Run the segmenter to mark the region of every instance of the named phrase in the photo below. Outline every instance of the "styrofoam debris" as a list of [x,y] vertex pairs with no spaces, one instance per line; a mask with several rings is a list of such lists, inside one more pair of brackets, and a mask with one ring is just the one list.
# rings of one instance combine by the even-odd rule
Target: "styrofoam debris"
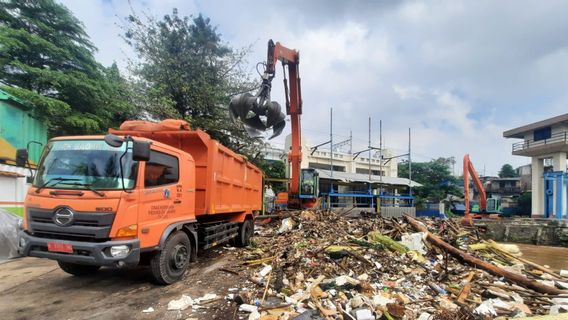
[[365,273],[362,274],[357,277],[358,280],[363,281],[367,281],[369,277],[369,275]]
[[477,308],[474,309],[474,313],[485,316],[497,316],[497,314],[495,310],[491,301],[493,299],[489,299],[480,304]]
[[249,313],[258,312],[258,307],[254,305],[246,304],[241,304],[239,307],[239,311],[247,312]]
[[564,277],[568,277],[568,270],[561,269],[559,275],[560,273],[560,276]]
[[279,234],[287,232],[292,230],[295,224],[294,221],[290,218],[286,218],[282,220],[280,229],[278,231]]
[[343,275],[335,278],[335,284],[338,286],[342,286],[348,283],[352,285],[357,285],[361,282],[348,276]]
[[553,305],[554,304],[560,305],[564,305],[568,304],[568,298],[552,298]]
[[193,300],[190,296],[183,294],[180,299],[170,301],[168,304],[167,310],[184,310],[193,305],[194,301]]
[[557,314],[568,312],[568,306],[566,305],[553,305],[550,307],[549,314],[550,315],[559,315]]
[[150,307],[141,311],[144,313],[150,313],[155,311],[153,307]]
[[261,316],[259,312],[258,311],[254,311],[249,314],[248,320],[257,320],[261,318]]
[[401,237],[401,241],[398,242],[408,247],[411,250],[417,251],[422,254],[426,254],[426,250],[425,250],[423,241],[426,237],[426,234],[423,232],[416,232],[418,233],[407,234],[403,234]]
[[371,311],[367,309],[360,309],[355,311],[355,315],[357,320],[375,320],[375,318]]
[[422,312],[424,313],[421,313],[417,320],[429,320],[433,319],[433,315],[430,314],[426,312]]
[[208,293],[201,297],[194,300],[194,303],[200,303],[204,301],[212,300],[218,297],[217,296],[215,293]]
[[264,278],[267,275],[272,271],[272,267],[271,265],[267,265],[262,269],[260,270],[259,275]]
[[385,297],[385,296],[380,295],[376,295],[374,296],[373,297],[372,304],[375,308],[379,306],[385,306],[389,303],[394,303],[395,301],[395,299]]

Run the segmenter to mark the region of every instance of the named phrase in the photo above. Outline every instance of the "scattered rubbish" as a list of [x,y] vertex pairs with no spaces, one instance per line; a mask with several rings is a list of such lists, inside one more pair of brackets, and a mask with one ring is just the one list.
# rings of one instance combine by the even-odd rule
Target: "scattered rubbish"
[[270,265],[266,265],[259,273],[260,277],[264,278],[267,275],[272,271],[272,266]]
[[505,246],[481,239],[475,230],[462,227],[457,221],[407,217],[403,218],[360,217],[332,212],[312,211],[299,211],[263,224],[255,233],[255,247],[237,251],[242,261],[239,274],[249,280],[245,296],[242,290],[231,289],[229,300],[238,310],[240,319],[258,319],[262,320],[285,319],[309,320],[322,319],[366,320],[374,319],[469,320],[503,316],[508,318],[547,314],[551,312],[562,313],[568,306],[568,299],[557,294],[567,294],[568,280],[567,271],[558,273],[519,257],[516,246]]
[[258,307],[254,305],[246,304],[241,304],[239,307],[239,311],[247,312],[249,313],[258,312]]
[[194,300],[193,303],[196,304],[197,304],[208,301],[218,298],[218,296],[214,293],[208,293],[201,297]]
[[290,218],[286,218],[282,220],[280,229],[278,231],[279,234],[285,233],[292,230],[295,224],[293,220]]
[[426,254],[427,252],[425,250],[423,241],[426,239],[426,234],[423,232],[417,232],[419,233],[405,234],[401,235],[401,239],[400,243],[405,246],[409,248],[408,249],[416,251],[422,254]]
[[153,307],[150,307],[141,311],[144,313],[151,313],[155,311]]
[[193,299],[190,296],[183,294],[180,299],[170,301],[168,304],[167,310],[184,310],[193,305],[194,303]]

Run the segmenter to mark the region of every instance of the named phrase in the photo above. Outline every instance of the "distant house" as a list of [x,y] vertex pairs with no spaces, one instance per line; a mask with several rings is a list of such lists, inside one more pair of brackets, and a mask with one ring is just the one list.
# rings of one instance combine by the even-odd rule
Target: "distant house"
[[9,208],[20,207],[23,203],[28,184],[26,182],[26,177],[31,176],[31,170],[15,166],[16,150],[22,148],[28,148],[30,163],[33,168],[39,160],[43,146],[47,141],[47,126],[35,116],[34,106],[4,91],[0,90],[0,207]]
[[492,177],[486,181],[485,186],[485,190],[488,196],[494,195],[503,196],[511,196],[520,195],[523,191],[521,185],[521,177],[506,178]]

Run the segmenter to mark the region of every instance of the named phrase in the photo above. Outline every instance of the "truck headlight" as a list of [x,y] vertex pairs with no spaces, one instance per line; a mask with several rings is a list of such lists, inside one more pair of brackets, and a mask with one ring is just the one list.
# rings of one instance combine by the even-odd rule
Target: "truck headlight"
[[112,257],[121,258],[126,257],[128,254],[130,250],[129,246],[125,245],[118,245],[116,246],[112,246],[110,249],[110,253]]
[[22,237],[20,237],[19,241],[19,245],[22,249],[23,248],[26,246],[26,240]]

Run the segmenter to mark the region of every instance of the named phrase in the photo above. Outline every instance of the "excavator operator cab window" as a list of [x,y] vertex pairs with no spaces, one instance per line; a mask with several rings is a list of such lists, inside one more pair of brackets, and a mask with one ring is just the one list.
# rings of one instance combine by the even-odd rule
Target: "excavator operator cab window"
[[146,162],[144,176],[145,187],[147,188],[176,183],[179,179],[179,169],[178,160],[176,157],[152,150],[150,153],[150,159]]
[[311,169],[302,169],[301,171],[300,194],[304,195],[315,196],[317,192],[317,187],[316,174],[315,170]]

